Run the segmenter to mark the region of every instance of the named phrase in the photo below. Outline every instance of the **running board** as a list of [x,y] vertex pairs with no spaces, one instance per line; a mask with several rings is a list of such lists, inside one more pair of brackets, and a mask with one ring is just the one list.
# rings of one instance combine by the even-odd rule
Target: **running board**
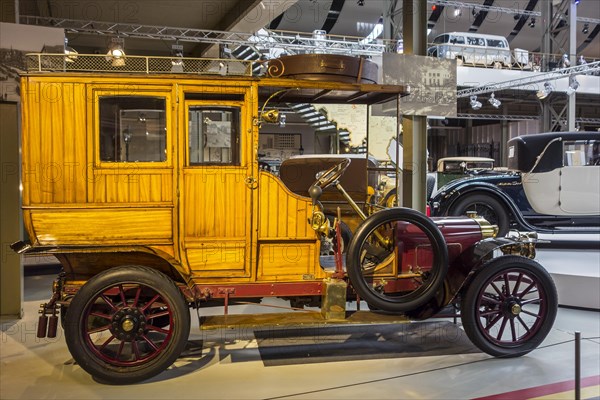
[[404,315],[378,313],[367,311],[362,311],[346,312],[346,319],[325,319],[319,311],[313,312],[299,311],[297,312],[253,314],[234,314],[228,315],[206,316],[201,318],[200,325],[201,330],[231,329],[248,328],[258,328],[273,329],[274,327],[295,326],[302,327],[306,326],[325,325],[366,324],[381,324],[404,323],[411,321]]

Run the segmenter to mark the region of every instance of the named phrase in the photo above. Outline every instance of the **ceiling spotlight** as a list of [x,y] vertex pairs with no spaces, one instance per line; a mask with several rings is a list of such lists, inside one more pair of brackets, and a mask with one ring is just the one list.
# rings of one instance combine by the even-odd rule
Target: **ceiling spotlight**
[[227,75],[228,69],[227,70],[227,66],[224,62],[220,61],[218,65],[219,69],[219,74],[223,76]]
[[78,52],[74,49],[72,47],[68,46],[68,38],[65,37],[64,42],[64,46],[65,62],[74,63],[77,59]]
[[126,55],[124,51],[124,42],[123,38],[117,37],[112,37],[108,47],[108,51],[106,55],[106,60],[111,62],[111,65],[115,67],[120,67],[125,65],[125,57]]
[[478,110],[482,107],[482,103],[478,101],[477,102],[477,97],[476,95],[472,95],[470,98],[470,104],[473,110]]
[[582,31],[583,34],[588,34],[589,32],[589,23],[584,23],[584,25]]
[[533,28],[535,27],[536,19],[532,17],[530,20],[529,25],[529,27]]
[[580,85],[575,76],[573,75],[572,74],[569,78],[569,85],[566,91],[567,95],[569,95],[569,96],[576,92]]
[[175,58],[171,58],[172,67],[171,70],[173,72],[183,72],[183,46],[176,43],[176,44],[172,45],[171,48],[171,56]]
[[495,108],[497,109],[500,107],[501,103],[501,101],[495,98],[495,94],[493,93],[492,93],[489,99],[489,103]]
[[461,7],[455,7],[454,10],[454,16],[457,17],[461,16],[462,12],[460,8]]
[[545,82],[544,84],[544,88],[536,92],[536,97],[537,96],[539,100],[545,99],[554,89],[554,88],[550,82]]
[[358,0],[357,3],[358,6],[364,6],[364,0]]

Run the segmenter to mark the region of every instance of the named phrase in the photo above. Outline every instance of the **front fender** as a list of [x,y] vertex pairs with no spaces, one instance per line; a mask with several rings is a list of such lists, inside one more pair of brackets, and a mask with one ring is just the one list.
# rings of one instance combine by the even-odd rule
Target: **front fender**
[[467,180],[467,181],[457,185],[446,188],[442,188],[436,196],[431,200],[432,212],[435,216],[448,215],[448,213],[456,202],[465,195],[477,192],[489,194],[496,197],[508,206],[509,210],[514,214],[521,214],[517,206],[511,197],[501,190],[494,184],[485,182],[472,183]]
[[524,232],[510,231],[507,237],[496,237],[481,240],[462,254],[456,268],[452,268],[449,272],[447,277],[452,299],[454,299],[463,288],[467,287],[475,273],[482,268],[485,263],[493,258],[496,251],[499,250],[503,253],[500,257],[504,255],[518,255],[532,259],[535,258],[535,244],[537,241],[537,234],[534,232]]
[[[488,194],[495,197],[505,205],[516,221],[519,229],[526,230],[539,230],[534,227],[525,220],[521,211],[513,198],[495,184],[486,182],[478,182],[474,183],[467,180],[454,185],[449,185],[431,199],[430,205],[432,216],[440,216],[449,215],[451,209],[457,201],[467,195],[478,193]],[[499,182],[506,185],[514,185],[514,182]]]

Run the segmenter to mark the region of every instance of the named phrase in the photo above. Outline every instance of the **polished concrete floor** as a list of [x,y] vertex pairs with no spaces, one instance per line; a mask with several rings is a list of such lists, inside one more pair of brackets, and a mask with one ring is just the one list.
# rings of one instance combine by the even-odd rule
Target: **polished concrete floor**
[[[527,355],[516,359],[496,359],[478,351],[468,340],[461,329],[449,320],[431,320],[427,322],[390,325],[316,327],[301,329],[293,327],[255,331],[245,329],[202,332],[193,326],[187,349],[171,368],[149,381],[129,386],[110,386],[97,383],[75,363],[67,350],[61,329],[55,339],[36,339],[37,308],[41,302],[47,301],[52,276],[32,276],[25,279],[25,317],[20,320],[2,320],[0,348],[0,399],[7,399],[333,399],[464,399],[482,397],[574,379],[574,330],[582,333],[581,377],[600,376],[600,312],[560,308],[552,331],[540,347]],[[597,385],[583,392],[582,398],[600,398]],[[234,306],[229,312],[250,312],[254,306]],[[201,310],[205,314],[222,312],[222,308]],[[276,307],[266,309],[281,312]],[[194,310],[193,321],[197,321]]]

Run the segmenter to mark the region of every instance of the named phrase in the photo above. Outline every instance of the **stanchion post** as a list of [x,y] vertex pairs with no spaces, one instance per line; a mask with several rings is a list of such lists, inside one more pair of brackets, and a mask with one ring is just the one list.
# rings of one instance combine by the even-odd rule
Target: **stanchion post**
[[575,400],[581,400],[581,332],[575,330]]

